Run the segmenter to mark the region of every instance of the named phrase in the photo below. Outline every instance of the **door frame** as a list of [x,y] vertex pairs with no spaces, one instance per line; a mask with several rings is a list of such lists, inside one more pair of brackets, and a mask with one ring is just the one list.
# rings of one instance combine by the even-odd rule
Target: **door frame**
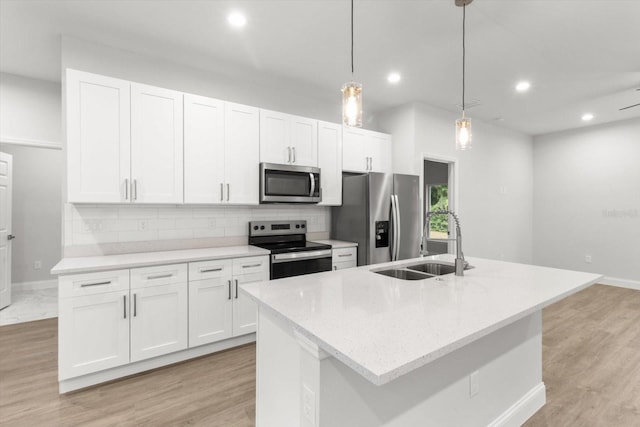
[[[419,163],[417,168],[420,178],[420,190],[421,205],[420,209],[421,215],[421,221],[423,225],[423,232],[424,234],[425,214],[425,202],[424,197],[425,191],[424,162],[429,161],[448,164],[448,188],[449,210],[458,213],[460,208],[458,185],[459,180],[458,175],[458,158],[427,152],[422,152],[418,158]],[[448,246],[448,253],[454,253],[455,249],[455,245],[453,241],[449,241]],[[448,219],[449,226],[449,230],[454,230],[455,223],[450,215]]]
[[0,233],[0,239],[5,240],[7,254],[6,255],[6,270],[4,273],[0,272],[0,274],[6,274],[7,287],[6,296],[7,303],[0,301],[0,310],[8,306],[12,303],[12,254],[12,242],[9,238],[12,234],[12,200],[13,184],[12,180],[13,174],[13,166],[12,162],[13,158],[11,154],[0,152],[0,160],[7,162],[7,169],[6,173],[7,181],[7,197],[8,203],[7,228],[4,233]]

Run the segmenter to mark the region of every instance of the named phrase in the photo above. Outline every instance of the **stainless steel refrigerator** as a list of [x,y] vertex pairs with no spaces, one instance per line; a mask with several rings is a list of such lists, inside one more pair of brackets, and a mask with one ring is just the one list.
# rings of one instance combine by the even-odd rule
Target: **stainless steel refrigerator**
[[331,238],[358,243],[358,266],[418,257],[421,232],[419,186],[419,177],[412,175],[372,173],[357,175],[343,174],[343,201],[342,206],[332,208],[331,223]]

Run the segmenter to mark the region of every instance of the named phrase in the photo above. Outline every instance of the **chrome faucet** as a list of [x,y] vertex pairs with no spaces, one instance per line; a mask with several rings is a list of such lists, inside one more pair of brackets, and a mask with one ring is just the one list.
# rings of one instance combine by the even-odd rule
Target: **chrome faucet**
[[462,251],[462,246],[460,224],[458,216],[453,211],[445,210],[435,210],[427,213],[422,238],[420,253],[421,257],[428,255],[427,246],[427,238],[429,227],[430,218],[435,215],[448,215],[452,216],[455,222],[456,230],[456,247],[455,270],[455,276],[464,276],[464,270],[467,264],[464,258],[464,255]]

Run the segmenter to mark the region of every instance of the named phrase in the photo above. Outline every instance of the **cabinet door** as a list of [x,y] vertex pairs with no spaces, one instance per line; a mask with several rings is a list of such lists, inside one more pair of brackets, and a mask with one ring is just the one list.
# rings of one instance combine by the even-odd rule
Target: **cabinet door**
[[131,324],[130,328],[131,338],[131,362],[147,359],[187,348],[188,334],[187,328],[188,322],[188,297],[187,282],[140,288],[131,290]]
[[239,104],[226,103],[225,108],[225,172],[226,178],[225,193],[225,202],[240,204],[259,204],[259,146],[259,109]]
[[189,282],[189,348],[225,339],[231,337],[232,333],[232,260],[227,260],[196,263],[190,263],[190,277],[203,277]]
[[318,120],[295,116],[290,116],[290,127],[291,131],[290,144],[292,150],[291,163],[296,165],[303,166],[318,167]]
[[67,181],[68,201],[72,203],[121,203],[129,200],[130,158],[130,82],[73,70],[67,70],[66,86],[67,166]]
[[68,298],[61,298],[59,302],[59,378],[63,380],[129,363],[129,290]]
[[342,129],[341,125],[324,122],[318,122],[318,164],[321,170],[321,188],[322,200],[320,205],[331,205],[338,206],[342,204]]
[[292,162],[290,126],[290,116],[286,114],[267,110],[260,110],[260,162],[287,164]]
[[131,88],[131,177],[133,181],[133,200],[138,203],[183,203],[183,93],[155,87],[132,83]]
[[354,172],[368,172],[368,162],[365,156],[365,145],[367,137],[364,130],[343,126],[343,170]]
[[218,100],[192,95],[184,94],[184,203],[223,203],[225,178],[224,120],[224,103]]
[[239,291],[239,286],[249,283],[268,280],[268,276],[263,273],[256,273],[239,276],[234,276],[233,287],[233,336],[237,336],[246,334],[256,332],[257,307],[256,303],[247,296]]
[[371,158],[370,163],[371,171],[375,172],[390,173],[392,172],[391,156],[391,135],[374,132],[370,132],[368,142],[365,146],[365,155]]

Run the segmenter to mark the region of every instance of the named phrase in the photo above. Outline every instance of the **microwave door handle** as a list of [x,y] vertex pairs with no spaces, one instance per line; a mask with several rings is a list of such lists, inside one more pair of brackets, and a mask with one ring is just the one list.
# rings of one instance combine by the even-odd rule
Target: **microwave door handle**
[[309,173],[310,181],[311,184],[310,188],[310,192],[309,197],[313,197],[315,190],[315,180],[314,175],[313,173]]

